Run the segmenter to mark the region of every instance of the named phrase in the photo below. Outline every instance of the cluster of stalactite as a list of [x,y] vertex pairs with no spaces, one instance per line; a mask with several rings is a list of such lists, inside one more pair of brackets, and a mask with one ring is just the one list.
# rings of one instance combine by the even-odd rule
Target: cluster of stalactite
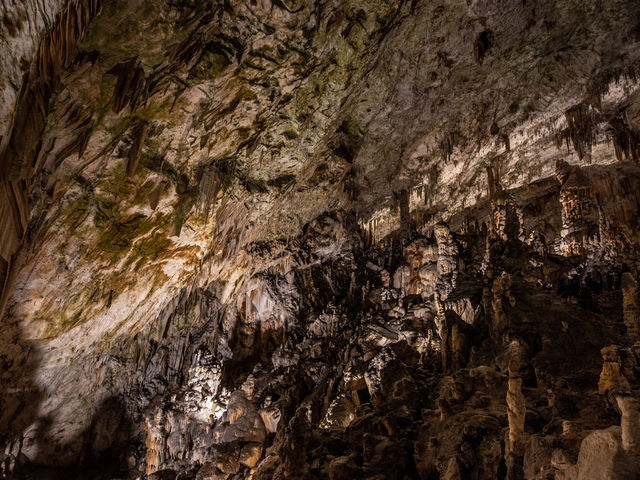
[[[24,79],[13,118],[9,135],[0,144],[0,232],[0,316],[4,311],[5,293],[15,255],[24,239],[29,219],[27,200],[31,189],[32,180],[42,166],[38,162],[42,135],[50,108],[50,100],[59,87],[60,75],[72,62],[79,60],[76,56],[76,43],[85,33],[90,23],[100,12],[103,0],[74,0],[57,16],[51,28],[44,34],[33,64]],[[86,135],[74,148],[81,152],[87,140]]]

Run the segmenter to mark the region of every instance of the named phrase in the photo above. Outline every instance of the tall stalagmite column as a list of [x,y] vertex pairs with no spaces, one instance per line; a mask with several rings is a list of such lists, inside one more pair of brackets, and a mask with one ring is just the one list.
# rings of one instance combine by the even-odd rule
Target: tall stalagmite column
[[524,447],[526,404],[524,395],[522,391],[521,364],[520,359],[513,359],[509,365],[509,375],[507,396],[506,396],[509,427],[509,439],[506,451],[506,460],[508,472],[507,477],[510,480],[524,479],[523,466]]

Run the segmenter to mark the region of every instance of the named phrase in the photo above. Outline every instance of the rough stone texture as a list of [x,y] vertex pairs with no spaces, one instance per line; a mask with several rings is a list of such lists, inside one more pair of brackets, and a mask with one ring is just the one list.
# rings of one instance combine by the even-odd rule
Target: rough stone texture
[[0,291],[0,457],[3,475],[21,478],[168,478],[172,479],[389,478],[632,478],[639,469],[637,432],[640,365],[637,283],[640,240],[640,92],[636,74],[640,60],[640,1],[346,1],[238,0],[176,1],[139,0],[5,1],[0,2]]
[[0,106],[0,152],[6,146],[11,128],[12,112],[16,106],[24,78],[37,52],[41,33],[52,26],[58,13],[66,2],[61,0],[37,1],[33,0],[21,1],[10,0],[2,2],[2,33],[0,40],[3,54],[0,60],[0,71],[3,71],[0,87],[2,98]]

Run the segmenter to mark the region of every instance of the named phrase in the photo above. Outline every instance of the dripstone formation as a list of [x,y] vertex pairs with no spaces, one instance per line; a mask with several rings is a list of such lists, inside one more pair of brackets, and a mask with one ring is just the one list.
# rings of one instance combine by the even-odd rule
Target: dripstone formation
[[631,480],[640,478],[640,4],[635,0],[430,1],[156,0],[3,0],[0,7],[0,478],[14,479],[270,480],[274,479]]

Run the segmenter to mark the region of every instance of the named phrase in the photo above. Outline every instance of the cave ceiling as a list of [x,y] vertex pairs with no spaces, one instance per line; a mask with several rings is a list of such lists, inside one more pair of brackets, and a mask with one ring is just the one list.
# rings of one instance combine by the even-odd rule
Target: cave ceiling
[[[17,359],[5,372],[6,385],[18,385],[20,374],[38,364],[32,381],[39,386],[39,410],[54,424],[67,425],[56,439],[61,442],[85,428],[91,415],[78,415],[131,381],[116,367],[137,355],[131,351],[114,355],[119,345],[134,344],[140,336],[164,336],[162,319],[199,289],[209,289],[219,303],[243,314],[257,277],[266,271],[286,274],[297,261],[296,248],[321,217],[335,211],[358,227],[370,244],[383,243],[409,227],[426,232],[442,221],[457,229],[471,216],[484,216],[496,191],[513,193],[524,206],[551,192],[573,166],[589,169],[601,180],[610,167],[636,187],[637,172],[623,170],[639,162],[640,104],[640,2],[636,0],[500,0],[368,0],[177,0],[2,0],[0,34],[0,233],[2,308],[7,334],[2,349]],[[351,233],[337,228],[308,265],[349,246]],[[549,230],[561,230],[539,210],[535,220]],[[626,238],[638,239],[633,222]]]

